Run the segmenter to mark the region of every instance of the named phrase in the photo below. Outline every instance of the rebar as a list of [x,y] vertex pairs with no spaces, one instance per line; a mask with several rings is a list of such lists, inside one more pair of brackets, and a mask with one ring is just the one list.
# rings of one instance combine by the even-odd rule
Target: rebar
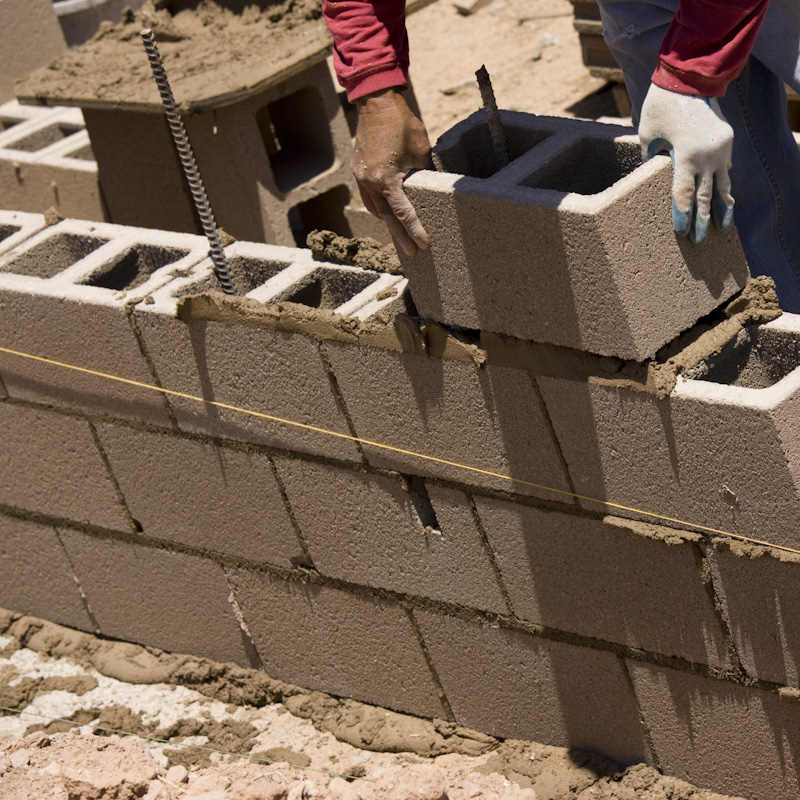
[[484,108],[487,118],[488,127],[497,163],[498,169],[502,169],[510,163],[503,129],[489,75],[484,64],[476,73],[478,83]]
[[182,119],[179,113],[152,30],[144,29],[140,33],[152,69],[175,145],[205,234],[208,240],[210,248],[209,255],[213,264],[215,273],[225,293],[233,295],[237,294],[235,284],[224,251],[219,232]]

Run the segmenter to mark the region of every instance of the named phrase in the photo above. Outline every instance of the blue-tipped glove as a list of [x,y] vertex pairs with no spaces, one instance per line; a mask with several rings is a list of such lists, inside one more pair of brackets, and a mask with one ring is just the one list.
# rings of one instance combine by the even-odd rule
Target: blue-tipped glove
[[642,107],[639,134],[645,161],[660,153],[669,153],[673,162],[672,206],[674,230],[681,235],[689,235],[693,243],[702,244],[706,241],[710,219],[722,230],[728,230],[732,226],[734,205],[728,172],[731,166],[733,131],[721,112],[716,98],[699,97],[671,92],[652,83]]

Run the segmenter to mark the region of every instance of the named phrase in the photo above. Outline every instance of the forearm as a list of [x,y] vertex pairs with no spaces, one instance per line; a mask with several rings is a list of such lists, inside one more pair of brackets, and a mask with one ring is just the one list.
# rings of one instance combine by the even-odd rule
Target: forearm
[[742,70],[753,46],[768,6],[769,0],[681,0],[679,9],[665,37],[659,52],[659,64],[653,76],[653,83],[665,89],[695,96],[718,97],[724,95],[728,85]]
[[351,101],[389,87],[406,88],[409,58],[408,41],[405,26],[405,0],[323,0],[323,14],[334,41],[334,65],[339,82],[346,90]]

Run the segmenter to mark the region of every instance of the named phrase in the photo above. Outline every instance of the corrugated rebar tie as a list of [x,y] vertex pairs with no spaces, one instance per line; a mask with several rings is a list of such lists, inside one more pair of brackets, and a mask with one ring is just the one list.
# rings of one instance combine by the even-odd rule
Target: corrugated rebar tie
[[501,122],[490,78],[485,65],[477,71],[476,75],[487,120],[490,135],[496,158],[498,169],[502,169],[509,164],[509,160],[504,133]]
[[172,92],[152,30],[145,29],[140,32],[162,101],[167,119],[186,178],[202,225],[210,247],[209,255],[214,266],[215,273],[225,293],[237,295],[235,284],[224,251],[215,220],[186,131],[173,96]]

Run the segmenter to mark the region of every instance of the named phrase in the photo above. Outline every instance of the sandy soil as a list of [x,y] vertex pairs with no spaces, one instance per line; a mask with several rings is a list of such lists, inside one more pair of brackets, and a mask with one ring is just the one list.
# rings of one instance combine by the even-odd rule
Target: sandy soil
[[644,765],[623,768],[599,756],[530,742],[504,741],[445,722],[425,720],[283,684],[260,672],[123,643],[110,642],[33,618],[20,618],[0,610],[0,741],[0,795],[6,800],[49,798],[56,800],[174,800],[185,798],[213,800],[483,800],[731,800],[664,776]]

